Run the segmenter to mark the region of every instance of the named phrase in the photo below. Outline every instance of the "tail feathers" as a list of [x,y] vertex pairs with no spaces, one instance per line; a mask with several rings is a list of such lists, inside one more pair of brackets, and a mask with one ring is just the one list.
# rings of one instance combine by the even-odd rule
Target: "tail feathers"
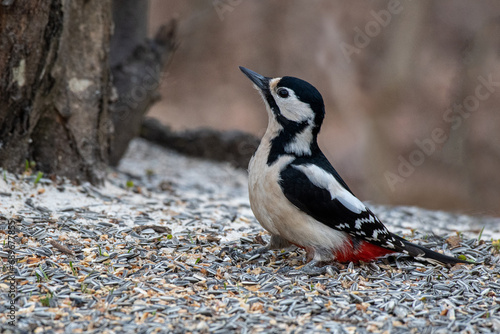
[[413,257],[418,260],[432,263],[443,264],[448,264],[471,263],[467,261],[458,259],[450,256],[444,255],[426,248],[422,246],[409,242],[402,238],[396,235],[392,235],[397,239],[401,241],[405,245],[403,252]]

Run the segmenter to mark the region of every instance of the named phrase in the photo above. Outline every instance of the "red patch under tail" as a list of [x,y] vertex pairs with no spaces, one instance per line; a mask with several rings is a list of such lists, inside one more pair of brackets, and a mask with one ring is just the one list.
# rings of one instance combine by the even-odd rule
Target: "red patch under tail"
[[[387,254],[393,253],[395,252],[375,245],[367,242],[362,242],[359,246],[355,248],[351,246],[345,249],[341,253],[340,251],[335,253],[336,259],[339,262],[343,263],[354,262],[356,263],[360,261],[367,262],[371,261],[379,257],[383,256]],[[351,243],[352,246],[352,240]]]

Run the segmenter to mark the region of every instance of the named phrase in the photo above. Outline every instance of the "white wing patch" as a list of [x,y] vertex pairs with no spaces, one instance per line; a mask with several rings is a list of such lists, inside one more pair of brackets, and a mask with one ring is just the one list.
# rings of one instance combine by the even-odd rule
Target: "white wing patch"
[[312,164],[307,164],[303,165],[293,165],[293,167],[299,170],[306,175],[311,183],[318,187],[328,190],[331,196],[331,199],[337,199],[341,204],[354,213],[359,214],[366,210],[366,206],[358,199],[347,190],[336,180],[334,176],[317,166]]

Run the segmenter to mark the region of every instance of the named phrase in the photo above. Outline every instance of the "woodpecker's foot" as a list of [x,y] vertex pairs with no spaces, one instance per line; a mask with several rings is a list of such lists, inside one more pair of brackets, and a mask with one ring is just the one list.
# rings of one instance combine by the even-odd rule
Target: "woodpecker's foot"
[[247,253],[248,256],[249,254],[252,258],[255,255],[260,255],[265,253],[269,251],[270,249],[266,246],[265,246],[253,250]]
[[218,256],[220,257],[224,254],[230,258],[231,260],[236,261],[244,257],[236,248],[230,247],[223,247],[219,252]]
[[294,274],[296,273],[301,274],[305,274],[311,276],[315,276],[328,274],[332,276],[333,276],[335,272],[339,273],[340,271],[335,266],[329,265],[322,266],[320,265],[324,263],[314,260],[312,260],[305,265],[301,268],[297,270],[295,269],[289,274]]
[[257,258],[261,255],[271,250],[287,248],[293,245],[286,240],[279,236],[273,235],[271,235],[271,238],[268,244],[264,247],[258,248],[246,253],[245,256],[248,260],[252,259],[252,260]]

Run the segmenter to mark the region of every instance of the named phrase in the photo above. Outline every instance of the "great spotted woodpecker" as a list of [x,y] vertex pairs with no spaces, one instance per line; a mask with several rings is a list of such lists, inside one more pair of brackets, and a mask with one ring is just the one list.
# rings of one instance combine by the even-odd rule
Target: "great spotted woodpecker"
[[240,66],[241,71],[253,82],[266,104],[269,120],[267,129],[258,148],[249,164],[249,192],[251,208],[258,221],[271,235],[271,240],[265,249],[283,248],[294,245],[306,250],[308,267],[335,260],[339,262],[367,262],[390,253],[401,252],[420,260],[449,264],[463,263],[464,261],[432,251],[421,246],[411,243],[389,231],[376,216],[353,193],[324,155],[318,146],[317,137],[325,115],[325,110],[322,97],[318,90],[310,84],[300,79],[288,76],[273,78],[266,77]]

